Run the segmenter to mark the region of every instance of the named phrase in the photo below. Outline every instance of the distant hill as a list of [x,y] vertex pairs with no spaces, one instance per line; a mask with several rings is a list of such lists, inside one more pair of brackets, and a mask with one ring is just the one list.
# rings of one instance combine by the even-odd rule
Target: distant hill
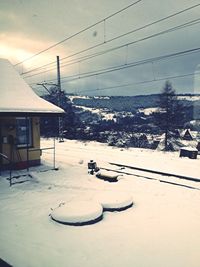
[[[134,112],[140,108],[154,108],[158,106],[158,102],[159,94],[152,94],[150,95],[126,96],[97,97],[69,96],[69,97],[75,106],[83,106],[92,108],[107,109],[111,111],[119,111]],[[198,94],[185,94],[183,95],[178,95],[178,97],[182,103],[186,106],[190,106],[194,104],[198,106],[200,106],[200,95]]]

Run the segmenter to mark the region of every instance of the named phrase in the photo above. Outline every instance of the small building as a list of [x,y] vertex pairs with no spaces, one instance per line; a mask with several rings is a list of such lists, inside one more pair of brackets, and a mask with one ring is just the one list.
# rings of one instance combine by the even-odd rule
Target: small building
[[197,148],[189,147],[181,147],[180,152],[180,157],[187,157],[191,159],[197,159],[198,152]]
[[196,148],[198,151],[199,154],[200,152],[200,143],[199,141]]
[[39,165],[40,163],[41,152],[40,147],[40,117],[43,116],[47,117],[56,116],[58,117],[64,114],[64,110],[50,103],[36,95],[28,84],[23,79],[8,60],[4,59],[0,59],[0,141],[0,163],[1,169],[7,169],[11,161],[13,168],[24,168],[31,166]]
[[192,134],[191,133],[189,129],[186,129],[184,133],[183,134],[183,138],[182,136],[183,140],[188,140],[189,141],[193,140]]

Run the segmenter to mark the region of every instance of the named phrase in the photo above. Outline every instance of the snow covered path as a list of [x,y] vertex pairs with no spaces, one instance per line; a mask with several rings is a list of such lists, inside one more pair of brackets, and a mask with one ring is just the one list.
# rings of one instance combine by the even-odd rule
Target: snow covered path
[[[185,175],[199,176],[200,170],[200,159],[192,160],[185,158],[179,158],[177,154],[135,149],[127,150],[114,149],[98,143],[82,143],[74,141],[68,141],[57,144],[57,163],[59,167],[59,171],[38,172],[39,168],[31,169],[34,176],[31,181],[10,187],[4,176],[0,178],[0,209],[1,213],[0,228],[0,257],[16,267],[41,267],[45,266],[54,267],[98,267],[123,266],[130,267],[134,266],[141,267],[199,267],[200,227],[200,191],[161,183],[156,180],[141,179],[135,176],[123,175],[118,183],[109,183],[87,174],[87,162],[91,159],[96,160],[99,166],[109,166],[108,162],[114,161],[126,164],[131,163],[138,166],[147,167],[156,167],[160,170],[167,169]],[[60,203],[76,200],[86,200],[93,201],[103,192],[109,192],[113,194],[126,193],[132,196],[134,203],[133,207],[121,212],[104,212],[103,220],[93,225],[79,227],[62,225],[52,221],[49,215]],[[46,163],[51,164],[52,155],[45,152],[43,156]],[[43,147],[50,146],[50,141],[43,141]]]
[[[76,163],[82,160],[87,162],[91,159],[96,160],[98,164],[102,165],[108,162],[112,162],[119,163],[127,165],[132,165],[143,168],[155,170],[187,176],[196,178],[200,178],[200,156],[197,160],[193,160],[186,158],[179,158],[179,152],[165,152],[153,150],[134,148],[126,149],[122,149],[114,147],[107,146],[103,144],[95,142],[81,142],[68,140],[65,144],[63,148],[61,144],[58,144],[57,149],[57,157],[58,161],[64,160],[64,162],[72,163]],[[44,146],[48,144],[49,141],[43,141]]]

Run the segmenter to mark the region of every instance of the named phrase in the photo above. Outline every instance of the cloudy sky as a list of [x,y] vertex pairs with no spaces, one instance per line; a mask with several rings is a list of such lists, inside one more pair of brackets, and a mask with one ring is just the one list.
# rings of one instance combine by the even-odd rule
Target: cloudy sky
[[200,67],[200,0],[168,0],[164,1],[158,0],[123,0],[119,1],[113,0],[33,0],[0,0],[0,57],[9,59],[26,81],[36,90],[41,88],[37,83],[57,83],[56,56],[60,57],[62,89],[70,93],[77,93],[93,95],[133,95],[155,93],[160,92],[166,80],[170,80],[178,93],[200,93]]

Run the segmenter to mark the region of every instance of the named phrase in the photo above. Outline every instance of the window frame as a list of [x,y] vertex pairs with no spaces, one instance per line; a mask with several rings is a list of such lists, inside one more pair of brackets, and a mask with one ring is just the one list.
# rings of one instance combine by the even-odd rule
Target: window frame
[[[24,148],[29,147],[29,148],[33,146],[33,135],[32,122],[32,118],[28,117],[16,117],[16,147],[19,148]],[[19,140],[20,132],[23,133],[24,131],[24,138],[25,142],[20,142]],[[27,142],[27,123],[28,125],[28,145]],[[25,123],[21,123],[21,126],[19,123],[23,121]]]

